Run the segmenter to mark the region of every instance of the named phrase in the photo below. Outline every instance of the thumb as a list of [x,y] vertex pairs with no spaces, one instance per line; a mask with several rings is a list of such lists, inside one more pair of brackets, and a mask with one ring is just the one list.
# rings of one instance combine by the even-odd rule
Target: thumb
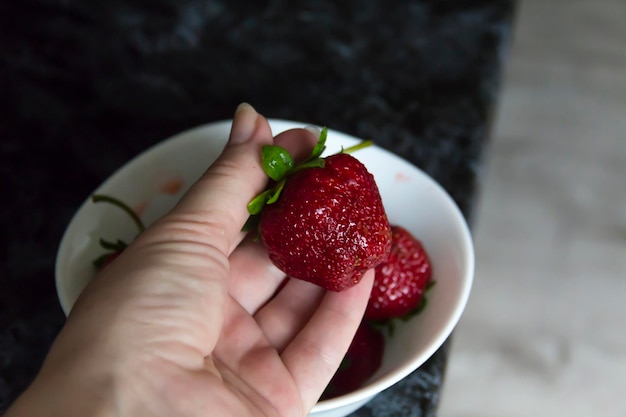
[[[266,177],[261,167],[260,146],[273,141],[269,123],[248,104],[239,105],[235,114],[229,139],[222,153],[172,210],[140,234],[116,260],[99,274],[84,291],[72,312],[81,311],[72,322],[88,324],[107,316],[114,329],[123,309],[126,317],[138,317],[144,320],[140,331],[131,323],[114,331],[123,333],[119,340],[141,342],[142,338],[148,340],[169,324],[176,323],[167,330],[176,334],[177,340],[187,340],[192,335],[194,345],[204,353],[218,339],[220,327],[205,321],[208,316],[219,322],[223,314],[228,274],[228,256],[243,235],[240,231],[248,216],[247,204],[265,185]],[[149,315],[144,310],[148,307],[152,310]]]
[[267,182],[267,177],[263,170],[260,157],[262,146],[273,142],[271,129],[266,119],[247,103],[242,103],[236,110],[229,138],[223,152],[212,165],[190,189],[172,211],[168,215],[183,219],[194,225],[199,233],[212,240],[212,244],[216,246],[227,256],[241,240],[241,229],[248,217],[247,206],[250,200],[264,188]]

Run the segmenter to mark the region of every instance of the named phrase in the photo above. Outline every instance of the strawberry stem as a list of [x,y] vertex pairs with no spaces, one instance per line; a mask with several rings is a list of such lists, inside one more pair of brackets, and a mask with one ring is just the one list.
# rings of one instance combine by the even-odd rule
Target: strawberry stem
[[294,173],[304,169],[315,168],[323,168],[325,164],[325,160],[322,158],[317,158],[298,165],[293,168],[289,173],[290,175]]
[[96,203],[101,202],[106,202],[111,204],[121,209],[127,213],[132,219],[137,226],[140,233],[145,230],[145,226],[141,220],[135,212],[130,207],[120,200],[116,198],[107,195],[99,194],[94,194],[92,197],[92,202]]
[[364,148],[371,146],[374,142],[371,140],[365,140],[353,146],[352,146],[345,149],[342,149],[341,153],[349,154]]

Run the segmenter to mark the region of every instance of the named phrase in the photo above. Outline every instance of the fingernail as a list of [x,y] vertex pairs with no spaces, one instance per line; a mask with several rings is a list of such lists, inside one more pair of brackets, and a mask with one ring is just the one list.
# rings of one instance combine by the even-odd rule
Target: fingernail
[[312,126],[308,126],[304,127],[304,129],[310,132],[317,138],[319,138],[321,131],[318,127],[314,126],[310,125]]
[[229,140],[230,144],[239,144],[244,143],[251,139],[255,129],[258,114],[254,108],[249,104],[244,102],[238,105],[234,115]]

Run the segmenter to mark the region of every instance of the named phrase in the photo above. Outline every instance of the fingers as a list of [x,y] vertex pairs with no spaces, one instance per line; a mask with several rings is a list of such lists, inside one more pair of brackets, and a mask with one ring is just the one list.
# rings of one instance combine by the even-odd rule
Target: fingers
[[284,349],[287,345],[301,330],[309,320],[320,303],[325,293],[324,289],[313,284],[297,279],[290,279],[285,286],[275,297],[259,310],[255,317],[256,321],[263,330],[269,342],[280,352]]
[[243,308],[251,315],[274,294],[278,286],[285,278],[285,274],[273,265],[268,258],[267,252],[261,242],[249,238],[244,240],[230,256],[230,275],[228,291],[231,296],[240,303]]
[[235,114],[229,139],[224,150],[215,162],[191,188],[172,211],[167,215],[193,227],[196,238],[206,238],[225,254],[229,254],[240,241],[242,227],[248,217],[247,203],[264,188],[267,178],[262,168],[260,158],[261,147],[273,141],[270,127],[266,119],[255,111],[250,105],[244,103],[239,106]]
[[292,378],[282,362],[278,353],[269,342],[255,321],[232,297],[226,305],[224,325],[218,342],[213,353],[216,367],[224,381],[242,394],[247,399],[255,403],[258,408],[274,410],[266,415],[301,416],[305,414],[297,387],[293,382]]
[[318,308],[306,325],[283,351],[281,356],[286,366],[292,375],[301,393],[304,406],[308,409],[312,408],[337,369],[347,350],[361,321],[369,296],[373,282],[374,272],[370,269],[359,284],[343,292],[326,292]]
[[244,103],[238,107],[234,117],[230,135],[225,149],[215,162],[184,196],[170,214],[183,218],[205,231],[226,254],[230,254],[243,238],[241,229],[248,217],[247,206],[251,199],[261,192],[267,183],[267,177],[263,170],[260,157],[262,146],[274,143],[284,147],[297,159],[302,159],[308,155],[318,139],[313,133],[304,129],[293,129],[283,132],[274,139],[269,125],[266,119],[255,111],[249,104]]
[[[240,244],[230,257],[231,271],[229,283],[229,292],[248,312],[253,313],[273,295],[277,287],[284,277],[283,273],[273,266],[267,255],[267,251],[260,242],[254,243],[249,239]],[[290,129],[276,136],[274,143],[286,149],[293,157],[296,162],[301,161],[308,157],[319,137],[319,133],[306,129]]]
[[[141,234],[114,263],[102,271],[100,278],[92,281],[92,297],[81,297],[85,306],[106,304],[113,311],[123,304],[144,321],[150,321],[150,326],[142,325],[141,331],[128,327],[136,340],[152,338],[165,328],[174,338],[200,352],[207,353],[219,336],[219,326],[211,326],[206,317],[220,324],[227,293],[229,268],[228,257],[232,248],[238,241],[240,230],[248,215],[246,207],[249,200],[266,185],[266,177],[260,165],[260,151],[262,146],[273,142],[271,130],[267,121],[250,106],[240,105],[235,113],[228,143],[219,158],[191,188],[171,212],[167,214]],[[154,311],[146,312],[147,306]]]
[[309,156],[319,138],[319,129],[312,127],[304,129],[299,128],[287,130],[279,134],[275,138],[274,143],[284,148],[289,152],[296,162],[301,162]]

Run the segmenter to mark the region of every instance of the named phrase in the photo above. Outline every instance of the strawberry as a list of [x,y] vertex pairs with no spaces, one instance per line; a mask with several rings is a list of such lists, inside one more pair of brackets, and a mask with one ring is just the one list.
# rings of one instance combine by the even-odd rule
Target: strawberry
[[275,181],[271,187],[251,201],[247,208],[252,216],[257,216],[260,234],[272,262],[290,277],[308,281],[332,291],[342,291],[358,283],[367,270],[375,267],[388,256],[391,245],[391,228],[374,178],[364,165],[349,153],[372,143],[364,142],[325,158],[319,157],[325,148],[327,130],[323,129],[318,142],[309,158],[299,165],[295,165],[292,158],[285,149],[275,146],[265,146],[262,150],[262,161],[265,172]]
[[322,395],[321,400],[333,398],[353,391],[363,386],[368,379],[378,370],[382,362],[385,344],[384,336],[380,330],[370,325],[366,322],[362,322],[359,327],[343,360],[338,370],[332,378],[326,389]]
[[418,312],[423,306],[426,299],[422,296],[431,282],[432,270],[429,258],[420,241],[404,228],[396,225],[392,225],[392,245],[389,257],[375,268],[375,279],[373,287],[365,314],[366,319],[379,321],[401,317]]
[[[126,249],[127,245],[124,241],[118,239],[117,241],[111,242],[101,238],[99,241],[101,247],[107,251],[92,262],[97,270],[102,270],[111,263]],[[103,202],[111,204],[125,211],[132,219],[137,226],[140,234],[145,230],[145,226],[137,214],[127,205],[118,199],[107,195],[99,194],[94,194],[92,197],[92,202],[96,203]]]
[[94,261],[95,266],[100,270],[104,269],[106,267],[110,264],[122,253],[124,249],[119,249],[105,254],[98,260]]

